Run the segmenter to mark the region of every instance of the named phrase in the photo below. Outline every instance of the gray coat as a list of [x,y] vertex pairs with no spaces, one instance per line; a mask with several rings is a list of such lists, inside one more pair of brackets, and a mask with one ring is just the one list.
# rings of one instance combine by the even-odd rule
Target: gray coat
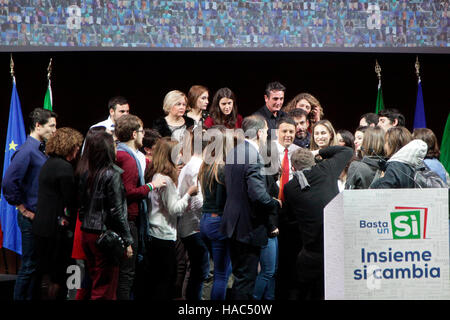
[[353,161],[350,165],[348,171],[345,189],[368,189],[370,185],[373,181],[377,174],[378,169],[380,175],[384,164],[384,160],[379,157],[373,156],[366,156],[360,161]]

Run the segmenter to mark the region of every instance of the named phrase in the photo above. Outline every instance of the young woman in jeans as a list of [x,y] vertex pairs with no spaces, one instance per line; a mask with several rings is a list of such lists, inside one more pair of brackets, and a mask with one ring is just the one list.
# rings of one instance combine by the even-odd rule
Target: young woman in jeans
[[221,223],[221,218],[226,200],[226,188],[224,184],[224,167],[226,156],[226,151],[227,141],[234,138],[224,134],[226,130],[221,127],[216,129],[214,127],[207,131],[215,130],[214,135],[223,135],[222,148],[217,148],[218,154],[214,154],[213,146],[214,142],[210,143],[205,149],[203,160],[198,176],[199,181],[203,195],[203,206],[202,215],[200,223],[200,233],[204,240],[211,248],[214,265],[214,276],[213,285],[211,293],[211,300],[225,300],[228,280],[231,273],[231,264],[229,248],[229,240],[218,231]]

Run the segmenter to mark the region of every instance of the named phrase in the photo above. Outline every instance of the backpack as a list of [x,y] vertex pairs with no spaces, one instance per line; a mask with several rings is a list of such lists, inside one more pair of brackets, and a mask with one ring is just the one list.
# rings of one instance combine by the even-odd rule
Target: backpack
[[424,166],[419,168],[415,170],[414,176],[415,188],[448,188],[449,186],[442,180],[438,174],[433,171],[424,163]]

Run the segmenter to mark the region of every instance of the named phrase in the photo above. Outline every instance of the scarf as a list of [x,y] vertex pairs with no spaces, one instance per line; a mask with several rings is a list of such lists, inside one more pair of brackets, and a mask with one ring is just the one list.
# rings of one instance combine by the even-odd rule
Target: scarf
[[296,177],[299,183],[301,190],[311,187],[310,186],[305,176],[303,171],[312,169],[311,168],[310,166],[299,171],[297,171],[293,173],[294,177]]
[[[148,212],[147,199],[142,199],[139,203],[139,239],[138,260],[142,261],[144,255],[146,250],[145,249],[147,241],[150,239],[149,222],[147,215]],[[128,153],[135,161],[138,169],[139,177],[139,186],[145,185],[144,170],[141,165],[139,160],[137,157],[136,152],[124,143],[120,142],[117,146],[117,151],[123,151]]]

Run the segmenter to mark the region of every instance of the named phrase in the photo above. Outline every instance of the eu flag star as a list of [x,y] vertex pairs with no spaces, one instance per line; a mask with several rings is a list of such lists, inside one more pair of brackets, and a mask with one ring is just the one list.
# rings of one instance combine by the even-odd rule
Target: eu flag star
[[9,145],[9,150],[14,149],[12,150],[16,151],[16,146],[17,148],[18,144],[15,144],[13,140],[12,141]]

